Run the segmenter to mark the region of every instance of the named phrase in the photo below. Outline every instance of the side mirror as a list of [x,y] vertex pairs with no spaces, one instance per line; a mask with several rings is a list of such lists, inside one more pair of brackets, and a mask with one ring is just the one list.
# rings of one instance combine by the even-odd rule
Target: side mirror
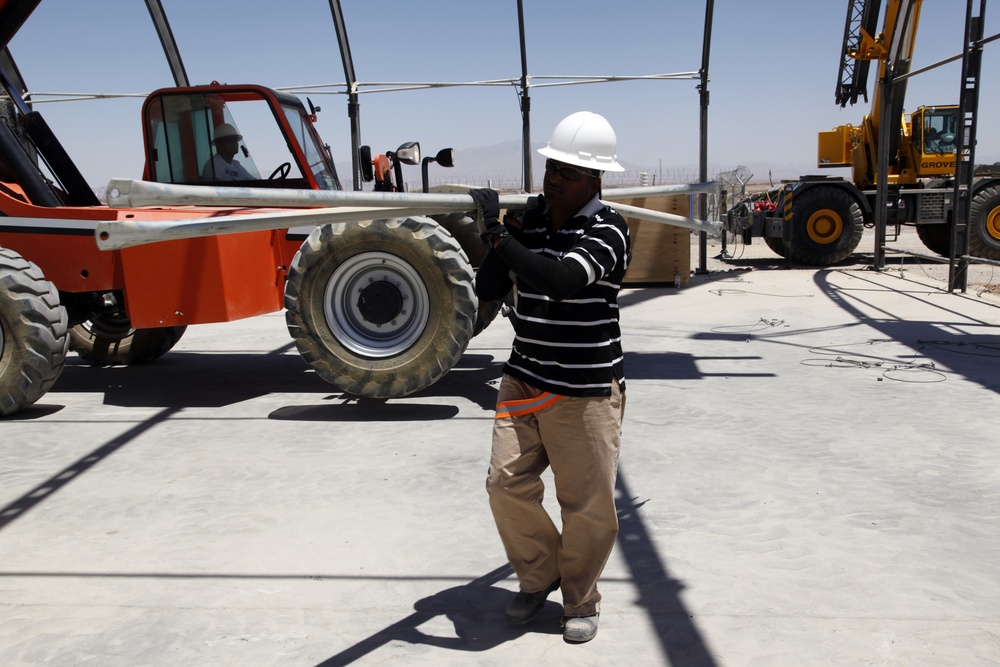
[[433,160],[443,167],[450,168],[454,166],[454,151],[449,147],[438,152]]
[[366,145],[359,148],[359,157],[361,176],[363,181],[370,182],[374,179],[374,172],[372,164],[372,155],[370,147]]
[[420,164],[420,147],[418,142],[408,142],[401,145],[394,154],[394,159],[404,164],[413,165]]
[[454,163],[453,157],[454,149],[448,148],[440,151],[433,157],[424,157],[421,163],[422,179],[422,188],[425,193],[429,192],[428,164],[435,161],[444,167],[453,167]]

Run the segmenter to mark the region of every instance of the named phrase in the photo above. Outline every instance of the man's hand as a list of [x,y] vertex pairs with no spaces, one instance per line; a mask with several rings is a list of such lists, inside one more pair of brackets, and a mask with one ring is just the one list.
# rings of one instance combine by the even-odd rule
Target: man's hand
[[508,236],[507,230],[499,220],[500,209],[498,195],[493,189],[487,188],[469,190],[469,194],[477,204],[479,211],[482,216],[485,232],[482,236],[484,240],[496,246],[499,239]]

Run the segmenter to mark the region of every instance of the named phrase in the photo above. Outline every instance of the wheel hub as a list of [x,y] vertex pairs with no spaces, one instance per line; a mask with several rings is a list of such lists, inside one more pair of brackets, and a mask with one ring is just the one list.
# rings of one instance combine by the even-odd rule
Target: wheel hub
[[1000,241],[1000,207],[997,207],[990,211],[986,220],[985,229],[989,236],[996,240]]
[[819,244],[828,244],[836,242],[843,232],[844,227],[843,222],[839,214],[832,210],[828,209],[820,209],[811,215],[807,223],[807,233],[811,240]]
[[401,314],[403,309],[404,299],[398,287],[387,281],[383,280],[372,283],[366,287],[362,288],[357,304],[358,311],[365,320],[376,325],[383,325],[391,322]]

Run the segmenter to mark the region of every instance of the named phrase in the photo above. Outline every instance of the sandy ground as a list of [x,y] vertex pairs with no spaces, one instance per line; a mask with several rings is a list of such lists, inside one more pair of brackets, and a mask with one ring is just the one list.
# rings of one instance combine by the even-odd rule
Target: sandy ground
[[604,605],[599,636],[584,647],[564,644],[559,634],[560,596],[554,595],[535,623],[516,631],[506,628],[501,611],[516,588],[492,525],[483,488],[495,386],[513,334],[502,318],[474,340],[456,369],[431,389],[402,400],[352,400],[316,378],[293,350],[281,314],[190,329],[174,351],[152,365],[91,369],[74,358],[53,391],[17,418],[0,421],[0,665],[659,665],[686,666],[833,665],[1000,665],[1000,464],[995,417],[1000,385],[1000,299],[988,291],[945,293],[939,269],[905,258],[892,271],[871,272],[863,252],[843,267],[826,270],[790,268],[757,243],[725,263],[716,258],[682,290],[658,286],[627,289],[621,297],[629,383],[619,486],[620,539],[602,581]]

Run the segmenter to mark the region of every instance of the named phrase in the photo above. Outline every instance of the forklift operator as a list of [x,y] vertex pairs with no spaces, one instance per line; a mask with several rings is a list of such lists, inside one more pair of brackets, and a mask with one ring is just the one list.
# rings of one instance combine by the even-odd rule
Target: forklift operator
[[213,143],[216,147],[216,154],[205,163],[201,176],[203,181],[219,181],[252,180],[253,176],[235,159],[242,137],[232,125],[227,123],[222,123],[215,128]]

